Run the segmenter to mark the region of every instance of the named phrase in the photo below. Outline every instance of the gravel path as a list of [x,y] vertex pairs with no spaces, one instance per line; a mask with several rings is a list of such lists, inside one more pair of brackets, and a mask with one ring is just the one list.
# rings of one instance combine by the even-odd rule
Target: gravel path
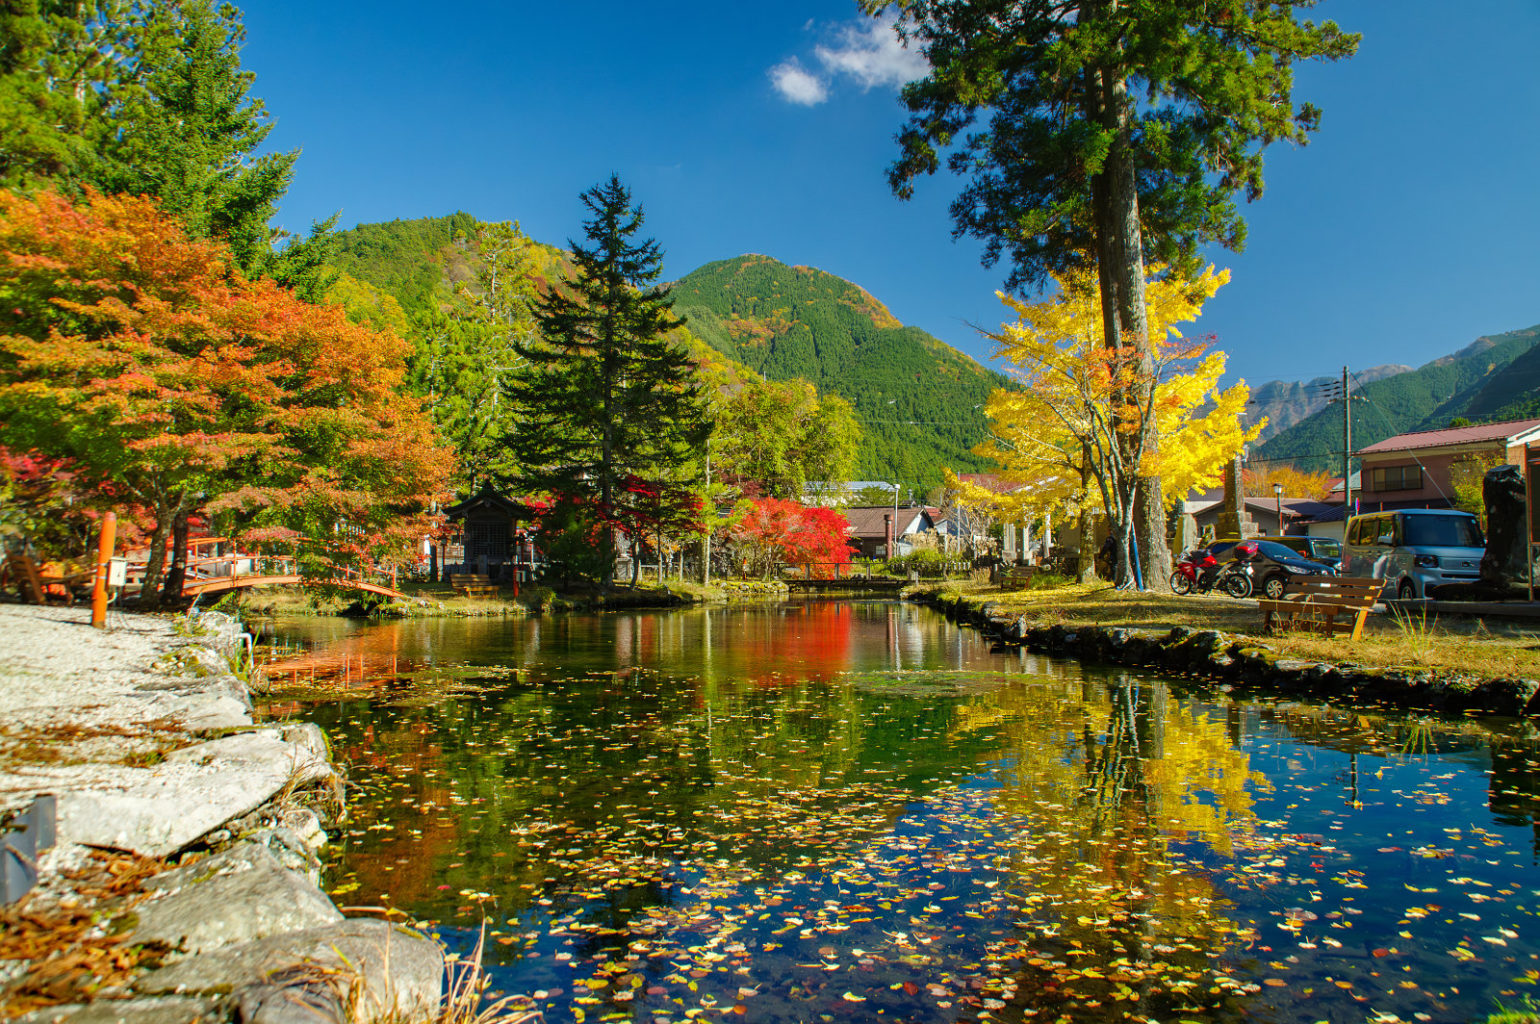
[[187,645],[190,641],[174,634],[171,618],[113,613],[108,631],[90,628],[90,608],[0,604],[0,721],[15,722],[18,715],[32,716],[44,711],[72,713],[134,691],[143,681],[164,676],[153,671],[154,663],[165,651]]

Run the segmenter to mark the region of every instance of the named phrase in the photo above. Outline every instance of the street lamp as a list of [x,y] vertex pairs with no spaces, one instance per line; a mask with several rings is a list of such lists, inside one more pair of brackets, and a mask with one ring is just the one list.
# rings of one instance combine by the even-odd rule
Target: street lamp
[[1282,508],[1281,503],[1282,487],[1281,483],[1274,483],[1273,486],[1277,506],[1278,526],[1278,534],[1280,537],[1284,535]]

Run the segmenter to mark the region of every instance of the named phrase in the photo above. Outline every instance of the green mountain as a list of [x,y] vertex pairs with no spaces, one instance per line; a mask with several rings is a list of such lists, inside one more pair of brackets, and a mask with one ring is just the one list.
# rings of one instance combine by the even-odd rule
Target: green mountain
[[470,252],[478,221],[468,213],[457,212],[451,216],[364,224],[337,234],[338,247],[331,263],[338,269],[394,296],[404,309],[414,312],[430,304],[436,296],[447,295],[449,283],[472,276],[455,272]]
[[[1413,370],[1369,382],[1355,388],[1353,446],[1356,450],[1402,432],[1444,427],[1456,417],[1478,422],[1494,422],[1533,415],[1540,405],[1540,329],[1539,325],[1478,339],[1466,348]],[[1339,471],[1343,441],[1341,406],[1331,405],[1307,417],[1266,441],[1251,454],[1255,460],[1289,460],[1305,469]]]
[[[875,298],[852,283],[811,267],[789,267],[765,256],[744,256],[702,266],[673,285],[676,311],[688,319],[686,330],[719,356],[775,380],[803,379],[851,401],[864,431],[856,478],[896,480],[922,493],[941,483],[943,466],[959,472],[989,468],[969,450],[984,438],[983,404],[992,390],[1007,380],[918,328],[904,326]],[[366,224],[339,233],[334,265],[350,278],[393,297],[407,314],[450,302],[455,286],[473,281],[480,261],[475,242],[478,221],[459,211],[451,216]],[[533,272],[539,278],[558,279],[563,271],[560,251],[540,245],[542,260]]]
[[708,263],[672,285],[676,312],[688,318],[688,328],[716,350],[772,379],[802,378],[851,401],[864,431],[858,476],[894,480],[925,490],[941,482],[943,465],[959,472],[988,468],[970,449],[986,435],[982,406],[992,390],[1005,385],[1007,380],[918,328],[903,325],[873,296],[850,282],[815,268],[788,265],[759,254]]

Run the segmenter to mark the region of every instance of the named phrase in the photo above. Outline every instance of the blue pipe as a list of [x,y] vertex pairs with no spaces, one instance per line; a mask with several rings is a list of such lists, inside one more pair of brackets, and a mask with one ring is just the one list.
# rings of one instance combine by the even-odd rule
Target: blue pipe
[[1130,535],[1128,555],[1130,559],[1135,579],[1136,588],[1141,591],[1145,589],[1142,579],[1141,567],[1137,553],[1136,533],[1131,528]]

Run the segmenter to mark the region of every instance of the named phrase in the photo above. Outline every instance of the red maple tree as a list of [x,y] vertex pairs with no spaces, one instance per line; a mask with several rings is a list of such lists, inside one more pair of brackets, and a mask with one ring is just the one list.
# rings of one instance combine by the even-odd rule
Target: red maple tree
[[849,524],[842,514],[831,509],[807,506],[786,499],[764,498],[748,503],[742,518],[734,530],[734,538],[742,546],[751,568],[767,576],[777,562],[810,564],[813,575],[826,577],[837,572],[838,566],[850,563],[850,550],[847,539]]

